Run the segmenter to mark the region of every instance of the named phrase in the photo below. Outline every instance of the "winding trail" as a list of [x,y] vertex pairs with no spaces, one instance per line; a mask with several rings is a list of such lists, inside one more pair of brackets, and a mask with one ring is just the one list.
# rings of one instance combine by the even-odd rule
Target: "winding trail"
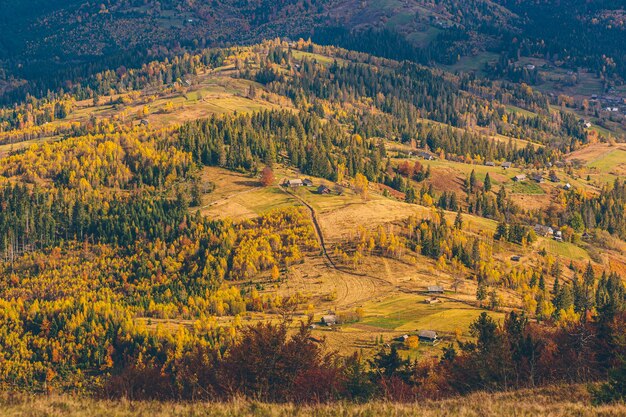
[[279,186],[281,190],[302,204],[308,211],[313,224],[316,235],[322,251],[322,257],[327,267],[335,271],[337,280],[335,282],[338,288],[338,296],[336,303],[345,307],[350,307],[358,305],[372,298],[373,295],[381,292],[383,288],[393,289],[394,285],[383,278],[377,277],[367,274],[351,271],[336,264],[330,255],[322,228],[319,222],[317,213],[314,207],[304,199],[285,187]]
[[351,271],[337,265],[333,260],[328,253],[328,251],[322,230],[318,220],[316,211],[308,202],[301,197],[285,188],[285,187],[280,186],[283,191],[291,196],[307,208],[311,217],[318,240],[322,249],[323,255],[329,267],[346,274],[362,277],[367,277],[384,283],[389,284],[388,280],[362,273]]

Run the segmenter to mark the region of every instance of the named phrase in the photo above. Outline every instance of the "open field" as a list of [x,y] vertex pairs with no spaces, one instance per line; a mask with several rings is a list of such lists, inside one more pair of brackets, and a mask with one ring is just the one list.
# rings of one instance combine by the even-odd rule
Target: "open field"
[[574,162],[579,161],[586,169],[584,173],[589,175],[594,182],[601,183],[612,182],[617,178],[623,178],[626,174],[626,148],[622,145],[613,146],[609,144],[598,143],[587,146],[568,155],[567,160]]
[[567,242],[559,242],[552,239],[543,239],[543,237],[539,247],[545,249],[549,253],[553,255],[558,256],[562,258],[569,259],[576,261],[588,261],[590,258],[588,253],[584,249],[577,246],[571,243]]
[[452,72],[458,71],[467,72],[476,72],[482,75],[485,64],[498,60],[499,55],[495,53],[486,52],[482,52],[475,55],[462,56],[458,62],[453,65],[449,65],[441,66],[445,69]]
[[[426,296],[414,294],[404,294],[398,296],[388,297],[380,302],[365,304],[365,311],[366,315],[362,323],[374,327],[405,332],[412,332],[423,329],[435,329],[440,333],[451,337],[456,330],[468,337],[467,329],[470,323],[479,315],[482,310],[457,301],[445,299],[442,303],[434,304],[425,304]],[[504,315],[496,313],[492,315],[499,320]],[[453,297],[455,293],[448,294]]]
[[491,417],[514,416],[522,417],[539,416],[561,417],[626,416],[626,406],[618,404],[595,407],[591,405],[589,395],[584,385],[550,387],[494,394],[481,392],[462,397],[436,401],[431,400],[406,404],[383,402],[372,402],[365,404],[340,403],[317,405],[271,404],[239,400],[228,403],[193,403],[109,401],[63,395],[41,396],[4,393],[0,398],[0,415],[10,417],[24,416],[73,417],[145,417],[170,417],[179,416],[198,417],[202,416],[231,417],[247,416],[284,417],[290,416],[305,417],[397,416],[448,417]]

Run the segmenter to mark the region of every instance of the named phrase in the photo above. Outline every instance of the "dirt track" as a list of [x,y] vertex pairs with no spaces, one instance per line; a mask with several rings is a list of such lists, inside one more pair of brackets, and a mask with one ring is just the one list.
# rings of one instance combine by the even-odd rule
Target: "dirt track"
[[[331,279],[335,287],[336,294],[336,298],[333,303],[342,308],[353,308],[385,292],[393,291],[394,287],[391,283],[384,279],[366,274],[362,274],[351,271],[337,265],[329,254],[324,234],[318,220],[316,211],[311,205],[299,196],[281,186],[281,189],[305,206],[310,215],[322,252],[323,259],[327,268],[334,271],[329,274],[326,270],[325,275]],[[303,281],[304,277],[298,277]]]

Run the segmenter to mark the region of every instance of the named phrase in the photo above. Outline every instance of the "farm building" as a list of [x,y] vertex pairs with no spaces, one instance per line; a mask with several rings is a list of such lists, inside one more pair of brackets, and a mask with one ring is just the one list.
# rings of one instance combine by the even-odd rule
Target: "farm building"
[[428,152],[424,151],[420,151],[417,155],[426,160],[432,160],[436,159],[434,155]]
[[547,226],[539,224],[534,225],[534,230],[537,235],[542,236],[544,237],[553,235],[554,231],[552,227]]
[[427,288],[427,292],[430,294],[442,294],[444,293],[444,289],[443,286],[435,285],[433,286],[428,286]]
[[294,188],[304,186],[304,184],[302,180],[300,179],[290,179],[286,181],[285,185],[290,188]]
[[543,175],[541,173],[537,172],[532,174],[531,175],[531,179],[536,182],[539,183],[543,183],[544,181]]
[[333,314],[334,315],[324,315],[321,320],[321,323],[326,325],[327,326],[332,326],[337,324],[337,316]]
[[495,162],[493,161],[487,161],[485,164],[486,166],[495,167]]
[[507,161],[506,161],[502,163],[501,166],[504,169],[508,169],[512,167],[512,163]]
[[312,180],[307,178],[307,179],[302,180],[303,185],[307,187],[309,187],[313,186],[313,184]]
[[331,190],[330,188],[324,185],[320,185],[317,190],[317,193],[320,194],[330,194]]
[[418,337],[420,342],[429,343],[435,345],[439,343],[439,341],[438,336],[436,332],[431,330],[422,330],[418,332]]
[[514,175],[513,180],[516,182],[520,182],[526,180],[526,178],[527,178],[525,174],[519,174],[515,176]]
[[436,297],[430,297],[426,299],[425,298],[425,303],[428,304],[434,304],[443,302],[438,298]]

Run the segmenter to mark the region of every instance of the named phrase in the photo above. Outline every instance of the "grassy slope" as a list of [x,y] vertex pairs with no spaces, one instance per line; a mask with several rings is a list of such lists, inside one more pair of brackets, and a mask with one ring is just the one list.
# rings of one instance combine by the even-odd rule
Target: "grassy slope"
[[191,404],[148,402],[141,403],[124,401],[101,401],[65,396],[14,396],[6,393],[0,397],[0,416],[97,417],[117,417],[142,416],[169,417],[185,415],[189,417],[204,416],[227,416],[231,417],[248,416],[280,417],[285,416],[347,417],[354,416],[408,416],[437,417],[454,416],[458,417],[543,416],[559,417],[626,416],[626,406],[620,404],[597,407],[591,406],[589,396],[584,386],[577,385],[518,391],[497,394],[477,393],[464,397],[438,401],[424,401],[419,403],[401,404],[382,402],[373,402],[365,404],[355,404],[341,403],[325,405],[303,406],[288,404],[273,405],[239,400],[229,403],[197,403]]

